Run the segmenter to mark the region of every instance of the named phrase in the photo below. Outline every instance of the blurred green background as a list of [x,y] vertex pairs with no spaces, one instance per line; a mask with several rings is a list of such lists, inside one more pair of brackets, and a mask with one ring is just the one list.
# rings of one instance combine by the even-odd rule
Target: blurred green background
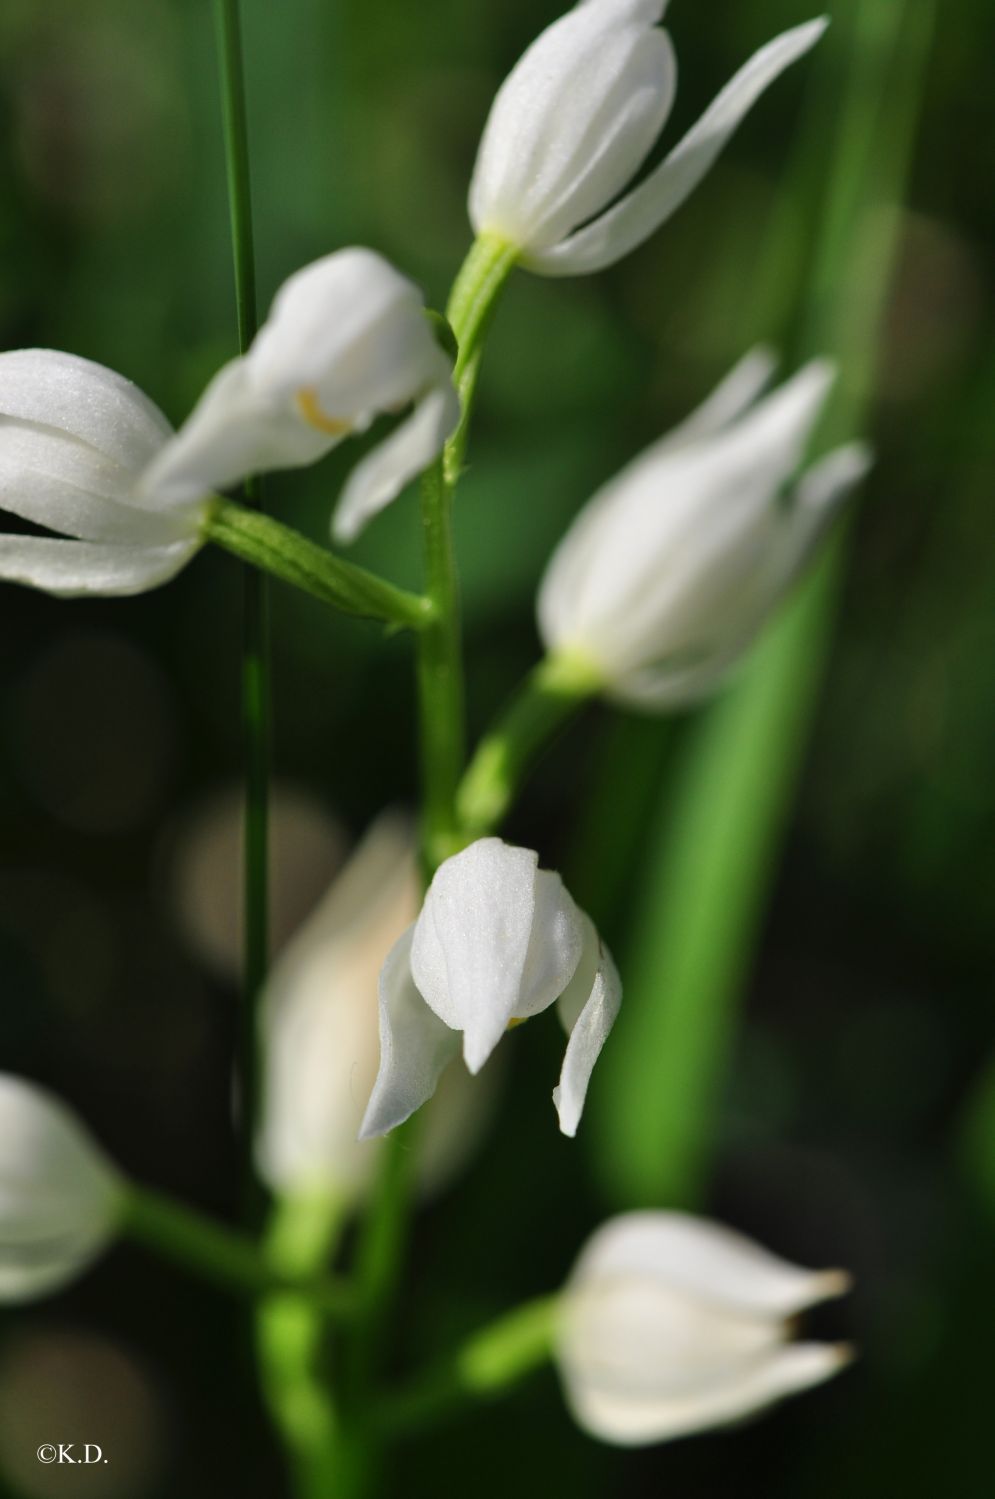
[[[556,1135],[548,1096],[561,1042],[552,1025],[522,1028],[499,1126],[461,1184],[421,1215],[392,1355],[399,1371],[442,1351],[484,1317],[560,1283],[585,1234],[612,1210],[681,1195],[804,1263],[850,1266],[859,1290],[814,1327],[861,1345],[855,1370],[746,1429],[629,1455],[597,1446],[573,1429],[549,1372],[507,1402],[398,1450],[386,1492],[707,1498],[990,1493],[990,1340],[995,1334],[995,1038],[990,1020],[993,935],[993,399],[991,8],[981,0],[952,0],[929,34],[930,0],[838,0],[828,41],[766,96],[704,185],[668,228],[612,272],[575,282],[515,276],[488,348],[470,471],[458,504],[475,733],[537,655],[531,600],[544,562],[569,518],[599,482],[695,403],[753,340],[774,340],[791,360],[822,346],[853,357],[838,420],[872,437],[879,457],[850,538],[831,651],[790,812],[746,886],[770,867],[772,896],[735,932],[720,920],[697,941],[744,1013],[712,1060],[717,1121],[675,1187],[652,1130],[675,1127],[651,1016],[667,1014],[672,939],[660,901],[718,847],[732,870],[746,847],[717,794],[707,844],[693,825],[675,855],[671,819],[707,758],[727,789],[739,766],[755,797],[772,796],[794,757],[769,725],[736,756],[737,712],[750,677],[711,713],[666,726],[591,711],[543,763],[509,829],[560,868],[636,976],[576,1146]],[[230,558],[210,554],[164,591],[135,601],[64,603],[6,588],[0,634],[0,1065],[47,1082],[73,1101],[126,1169],[219,1213],[236,1202],[228,1068],[236,1027],[231,925],[237,858],[239,575]],[[3,347],[62,347],[122,370],[179,421],[234,343],[234,316],[212,24],[205,0],[7,0],[0,15],[0,315]],[[464,191],[492,92],[529,39],[560,11],[556,1],[244,0],[261,305],[295,267],[345,243],[369,243],[399,261],[438,306],[468,243]],[[100,1496],[276,1495],[283,1480],[252,1385],[242,1310],[123,1247],[62,1298],[0,1319],[0,1484],[22,1499],[64,1491],[25,1447],[31,1422],[69,1426],[113,1452],[114,1465],[73,1485]],[[298,922],[371,816],[416,791],[408,646],[273,590],[278,932]],[[808,14],[795,0],[683,0],[670,10],[682,78],[670,142],[756,46]],[[320,539],[355,444],[312,471],[273,478],[272,509]],[[408,500],[375,524],[354,555],[406,583],[418,580],[416,510]],[[905,207],[889,200],[911,145]]]

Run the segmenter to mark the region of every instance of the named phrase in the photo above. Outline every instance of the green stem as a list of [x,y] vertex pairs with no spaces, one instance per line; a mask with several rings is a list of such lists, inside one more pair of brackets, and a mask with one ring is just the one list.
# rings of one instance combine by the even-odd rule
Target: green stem
[[[336,1490],[340,1469],[341,1426],[333,1397],[327,1354],[327,1319],[309,1295],[288,1289],[263,1298],[257,1310],[257,1344],[263,1394],[290,1460],[296,1493],[303,1499],[325,1499]],[[331,1256],[343,1223],[347,1204],[339,1197],[325,1194],[281,1199],[274,1207],[266,1235],[266,1258],[274,1270],[294,1281],[309,1281],[321,1275]]]
[[387,1394],[375,1411],[378,1428],[393,1436],[422,1429],[470,1402],[496,1398],[549,1361],[553,1352],[559,1308],[559,1296],[549,1296],[525,1303],[471,1336],[456,1353],[400,1390]]
[[[423,792],[421,847],[423,873],[427,883],[441,862],[462,845],[454,802],[465,759],[464,695],[459,588],[452,530],[453,491],[462,467],[484,335],[502,288],[515,262],[516,253],[504,243],[486,237],[476,240],[455,282],[446,313],[460,349],[454,376],[462,401],[462,420],[440,460],[425,473],[422,484],[423,545],[428,616],[417,635],[417,669]],[[410,1121],[385,1142],[377,1185],[361,1228],[357,1259],[360,1312],[347,1350],[346,1393],[351,1421],[349,1469],[338,1489],[339,1499],[361,1494],[370,1484],[377,1454],[366,1414],[385,1329],[389,1326],[400,1277],[410,1214],[410,1193],[415,1157],[412,1141],[417,1121]]]
[[244,353],[257,331],[254,251],[246,99],[239,0],[214,0],[214,9],[219,67],[235,289],[239,350]]
[[495,236],[484,234],[475,240],[454,282],[447,306],[447,319],[457,339],[458,354],[453,378],[461,399],[462,414],[459,426],[447,445],[444,460],[444,483],[451,488],[456,485],[462,471],[483,347],[483,341],[503,287],[518,258],[518,248]]
[[[252,1143],[261,1087],[257,1015],[268,963],[268,825],[270,690],[267,580],[255,569],[246,569],[243,581],[242,705],[246,784],[244,854],[244,1001],[241,1014],[240,1069],[243,1166],[250,1219],[255,1217],[257,1196],[252,1159]],[[239,0],[214,0],[235,289],[239,353],[246,352],[257,331],[254,251],[246,99]],[[255,509],[263,507],[259,479],[249,479],[244,486],[245,501]]]
[[422,842],[424,866],[429,875],[440,862],[458,847],[454,799],[465,756],[464,702],[459,589],[453,543],[451,516],[453,495],[443,476],[442,459],[422,477],[422,517],[426,592],[434,617],[419,634],[417,663],[422,774],[423,779]]
[[411,1214],[412,1179],[417,1160],[416,1142],[420,1120],[416,1117],[392,1132],[382,1145],[382,1157],[373,1195],[360,1228],[352,1281],[357,1302],[355,1318],[343,1350],[342,1403],[347,1425],[347,1439],[341,1450],[342,1466],[336,1499],[359,1499],[374,1489],[381,1451],[373,1421],[374,1384],[392,1314],[407,1243]]
[[229,1290],[254,1296],[286,1290],[306,1297],[326,1317],[338,1318],[350,1315],[355,1304],[351,1289],[343,1283],[329,1277],[303,1277],[282,1271],[252,1239],[187,1207],[183,1203],[129,1182],[122,1201],[120,1227],[122,1233],[145,1245],[156,1253]]
[[480,837],[496,828],[511,806],[535,760],[555,735],[603,685],[601,675],[591,663],[581,657],[552,655],[547,657],[527,676],[491,730],[482,739],[458,788],[457,809],[462,833],[466,839]]
[[373,1373],[389,1313],[389,1298],[394,1288],[396,1270],[403,1256],[409,1221],[410,1190],[417,1159],[417,1139],[419,1120],[415,1118],[393,1131],[383,1146],[384,1159],[356,1255],[353,1281],[364,1334],[354,1362],[353,1371],[357,1383],[365,1386]]
[[271,517],[228,500],[219,500],[211,509],[201,531],[204,537],[247,562],[347,614],[380,620],[392,625],[417,630],[425,629],[434,611],[427,599],[399,588],[328,551]]
[[[270,688],[268,588],[263,574],[249,567],[243,577],[242,703],[245,770],[244,844],[244,995],[241,1020],[240,1111],[242,1122],[242,1154],[248,1222],[256,1223],[259,1190],[254,1176],[253,1139],[261,1104],[262,1068],[257,1031],[257,1019],[268,966],[269,928],[269,864]],[[258,487],[246,486],[247,497],[258,495]]]
[[441,861],[462,846],[454,802],[465,756],[465,724],[459,587],[452,533],[453,493],[463,465],[484,337],[499,297],[517,257],[516,249],[489,235],[476,239],[455,281],[447,306],[447,316],[459,348],[454,377],[462,402],[462,418],[441,459],[424,474],[422,485],[422,518],[426,592],[435,617],[419,638],[418,677],[423,786],[423,863],[428,878]]

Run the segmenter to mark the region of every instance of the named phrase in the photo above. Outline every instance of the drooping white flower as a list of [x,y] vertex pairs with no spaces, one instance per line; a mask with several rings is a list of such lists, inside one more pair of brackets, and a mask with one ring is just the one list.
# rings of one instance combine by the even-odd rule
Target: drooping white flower
[[162,413],[134,384],[105,367],[75,355],[41,348],[0,353],[0,508],[60,536],[0,534],[0,578],[61,596],[126,595],[147,591],[171,579],[199,550],[204,488],[178,504],[141,496],[136,488],[141,474],[173,432]]
[[385,962],[380,981],[380,1068],[361,1129],[362,1139],[384,1133],[404,1121],[432,1095],[442,1072],[458,1051],[462,1032],[464,1061],[471,1074],[480,1071],[507,1028],[556,1004],[568,1038],[559,1084],[552,1094],[563,1133],[575,1135],[592,1069],[618,1012],[621,996],[619,976],[590,919],[576,906],[557,874],[539,869],[537,853],[485,837],[444,862],[435,875],[417,921],[398,941]]
[[592,1236],[579,1257],[563,1294],[556,1355],[569,1407],[580,1426],[597,1439],[627,1447],[651,1444],[743,1419],[784,1397],[820,1383],[842,1368],[852,1356],[847,1346],[792,1341],[791,1321],[811,1306],[847,1292],[851,1281],[844,1271],[808,1271],[777,1258],[749,1240],[713,1222],[677,1212],[636,1212],[612,1219]]
[[348,248],[322,258],[292,275],[277,292],[270,314],[247,353],[224,366],[207,387],[193,413],[145,476],[147,492],[174,499],[229,486],[256,472],[312,464],[350,435],[366,432],[377,416],[415,404],[411,415],[354,469],[344,489],[334,521],[334,535],[348,541],[437,455],[459,420],[459,404],[451,379],[451,367],[426,318],[420,291],[381,257],[368,249]]
[[497,93],[485,128],[470,188],[470,217],[477,234],[492,234],[520,248],[522,263],[535,272],[556,276],[591,273],[614,263],[643,242],[680,207],[706,174],[751,106],[780,74],[814,45],[829,23],[823,18],[792,29],[762,48],[725,87],[698,122],[642,182],[619,198],[648,156],[670,113],[676,89],[677,65],[669,35],[658,27],[668,0],[583,0],[549,27],[529,47]]
[[0,1302],[21,1302],[52,1292],[82,1272],[113,1238],[122,1198],[122,1188],[117,1173],[74,1115],[50,1093],[16,1076],[0,1072]]
[[[372,1179],[378,1158],[377,1143],[359,1141],[357,1134],[378,1067],[378,976],[387,954],[418,913],[419,885],[412,836],[406,820],[387,813],[374,824],[313,914],[276,960],[267,983],[262,1021],[265,1064],[262,1119],[256,1147],[260,1173],[276,1193],[301,1196],[330,1193],[346,1201],[362,1193]],[[476,1143],[490,1101],[456,1068],[443,1081],[429,1111],[427,1125],[418,1142],[418,1177],[425,1188],[435,1187],[456,1171]]]
[[691,703],[711,691],[753,638],[799,574],[842,502],[870,465],[869,449],[857,443],[842,447],[818,461],[790,488],[835,374],[830,363],[815,360],[764,400],[757,399],[772,374],[771,358],[760,350],[747,357],[692,417],[637,458],[588,503],[553,554],[537,598],[539,625],[547,649],[586,660],[614,700],[651,709]]

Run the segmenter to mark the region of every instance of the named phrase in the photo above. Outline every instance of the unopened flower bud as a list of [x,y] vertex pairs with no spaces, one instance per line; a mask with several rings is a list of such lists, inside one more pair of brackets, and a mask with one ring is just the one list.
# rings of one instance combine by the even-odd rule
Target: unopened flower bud
[[113,1238],[122,1200],[122,1185],[116,1171],[76,1117],[53,1095],[19,1077],[0,1073],[0,1302],[27,1301],[56,1290],[83,1272]]
[[792,1324],[801,1312],[849,1290],[850,1278],[844,1271],[809,1271],[784,1262],[744,1237],[710,1221],[675,1212],[636,1212],[610,1220],[592,1236],[580,1256],[563,1293],[557,1359],[569,1404],[578,1423],[592,1436],[621,1446],[647,1445],[740,1420],[789,1395],[819,1384],[842,1368],[853,1356],[846,1346],[793,1340]]

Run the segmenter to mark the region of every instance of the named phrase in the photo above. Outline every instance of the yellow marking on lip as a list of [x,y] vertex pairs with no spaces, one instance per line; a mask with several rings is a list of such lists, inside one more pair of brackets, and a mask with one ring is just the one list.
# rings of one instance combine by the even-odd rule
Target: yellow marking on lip
[[296,391],[296,402],[305,421],[311,426],[321,432],[331,436],[343,436],[351,430],[351,424],[347,421],[327,415],[322,409],[318,401],[314,387],[306,387]]

